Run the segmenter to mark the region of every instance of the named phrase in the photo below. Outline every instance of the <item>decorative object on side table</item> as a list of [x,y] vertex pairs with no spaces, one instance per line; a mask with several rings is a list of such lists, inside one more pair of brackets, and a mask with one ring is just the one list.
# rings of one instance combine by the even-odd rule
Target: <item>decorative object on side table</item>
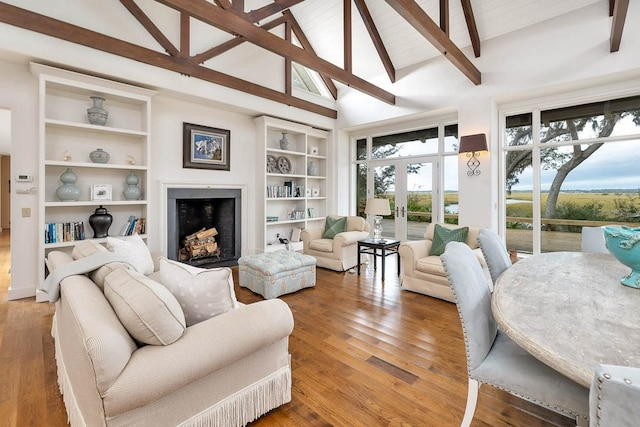
[[89,155],[90,160],[94,163],[98,163],[103,164],[107,163],[109,161],[110,157],[109,153],[105,151],[101,148],[97,148],[96,150],[92,151]]
[[108,118],[108,112],[104,109],[102,104],[106,99],[98,96],[89,96],[93,101],[93,106],[87,109],[88,120],[90,124],[103,126],[106,125]]
[[308,165],[308,171],[307,171],[309,176],[317,176],[318,174],[318,166],[316,162],[312,161],[310,161]]
[[282,137],[279,141],[280,149],[284,150],[288,150],[290,146],[290,142],[287,137],[288,134],[286,132],[282,132]]
[[69,168],[67,168],[66,171],[61,174],[60,181],[64,184],[57,188],[56,192],[56,196],[62,201],[68,202],[73,201],[77,201],[80,196],[80,189],[75,184],[77,181],[77,175]]
[[142,190],[137,186],[139,182],[139,178],[137,176],[134,171],[131,171],[129,175],[126,177],[125,181],[127,185],[123,191],[123,195],[126,200],[139,200],[142,194]]
[[209,169],[230,171],[230,131],[222,129],[187,123],[183,123],[183,168]]
[[113,219],[112,215],[107,212],[107,209],[100,205],[89,218],[89,223],[94,233],[94,238],[103,238],[108,236],[108,231],[112,223]]
[[640,228],[633,228],[625,226],[602,226],[605,239],[605,243],[608,250],[617,260],[626,266],[631,268],[632,270],[629,274],[621,279],[621,284],[634,288],[640,288]]
[[374,221],[373,238],[372,238],[374,242],[382,242],[382,231],[383,231],[381,223],[382,215],[391,215],[389,200],[385,198],[369,198],[366,203],[365,214],[374,215]]

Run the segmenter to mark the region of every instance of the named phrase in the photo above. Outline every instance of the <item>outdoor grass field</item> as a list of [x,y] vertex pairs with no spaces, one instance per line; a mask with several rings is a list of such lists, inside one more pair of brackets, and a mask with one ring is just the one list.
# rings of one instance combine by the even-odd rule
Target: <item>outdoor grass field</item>
[[[560,192],[558,199],[558,206],[569,203],[579,207],[596,204],[601,204],[601,212],[614,219],[617,213],[616,202],[632,199],[640,199],[638,191],[624,192],[612,192]],[[516,217],[532,217],[533,202],[533,194],[530,192],[514,192],[506,198],[510,201],[507,205],[507,216]],[[421,192],[410,192],[408,197],[409,211],[431,211],[431,193]],[[444,195],[445,206],[459,204],[458,193],[448,192]],[[541,195],[541,210],[544,210],[548,196],[547,192]],[[515,202],[518,200],[523,202],[521,203]]]

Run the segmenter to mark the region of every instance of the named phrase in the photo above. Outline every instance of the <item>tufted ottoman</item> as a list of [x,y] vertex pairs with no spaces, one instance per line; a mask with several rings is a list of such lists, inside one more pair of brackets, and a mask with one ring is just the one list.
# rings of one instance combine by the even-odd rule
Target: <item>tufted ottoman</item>
[[238,260],[239,270],[239,285],[260,294],[266,299],[276,298],[281,295],[294,292],[301,289],[315,286],[316,278],[316,259],[311,256],[289,251],[282,251],[268,252],[253,255],[243,256]]

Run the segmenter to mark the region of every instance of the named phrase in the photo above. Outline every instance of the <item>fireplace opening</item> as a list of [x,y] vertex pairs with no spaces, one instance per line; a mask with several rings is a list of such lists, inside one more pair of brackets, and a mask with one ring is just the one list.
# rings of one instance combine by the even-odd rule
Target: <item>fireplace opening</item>
[[168,258],[196,266],[206,268],[236,265],[241,252],[240,228],[241,224],[241,191],[233,189],[221,189],[181,188],[168,190],[167,201],[167,220],[168,229],[167,250]]

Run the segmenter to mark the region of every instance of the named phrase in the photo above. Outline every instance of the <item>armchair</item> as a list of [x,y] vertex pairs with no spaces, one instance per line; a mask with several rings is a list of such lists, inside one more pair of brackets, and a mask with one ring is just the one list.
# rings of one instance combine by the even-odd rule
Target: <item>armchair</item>
[[[427,295],[451,302],[456,302],[450,288],[448,279],[440,257],[431,253],[434,237],[436,223],[430,223],[426,228],[424,240],[407,241],[402,243],[399,248],[403,271],[401,288],[407,290]],[[487,285],[492,290],[492,281],[484,258],[478,242],[479,227],[469,226],[465,243],[470,247],[480,263],[486,278]],[[456,229],[462,226],[442,223],[436,225],[450,229]]]
[[[325,268],[337,271],[345,271],[357,265],[357,241],[367,238],[370,232],[370,226],[364,219],[358,216],[347,216],[345,231],[336,234],[332,239],[323,237],[324,228],[318,228],[304,229],[300,236],[303,243],[303,253],[315,257],[317,261],[317,267]],[[340,218],[336,216],[330,216],[333,218]]]

